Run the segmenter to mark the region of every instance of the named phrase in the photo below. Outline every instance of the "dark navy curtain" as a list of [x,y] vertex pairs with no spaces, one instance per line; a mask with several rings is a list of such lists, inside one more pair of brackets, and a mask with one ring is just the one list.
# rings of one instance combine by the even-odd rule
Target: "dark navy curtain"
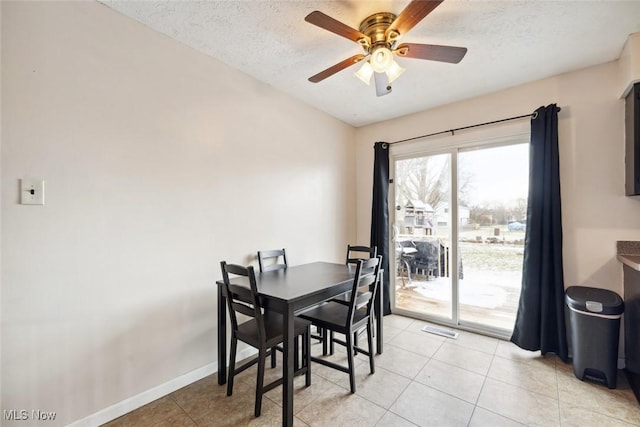
[[378,255],[383,255],[382,266],[384,270],[382,283],[383,313],[385,315],[391,314],[390,301],[390,282],[389,259],[389,218],[388,201],[389,179],[389,144],[382,142],[377,142],[374,146],[375,153],[374,158],[373,187],[372,215],[371,222],[370,245],[377,247]]
[[568,361],[568,351],[564,312],[564,290],[562,242],[561,207],[559,170],[558,139],[558,108],[554,103],[546,107],[541,107],[532,114],[531,125],[529,188],[524,254],[522,287],[514,330],[511,341],[523,349],[535,351],[540,350],[542,354],[555,353],[564,361]]

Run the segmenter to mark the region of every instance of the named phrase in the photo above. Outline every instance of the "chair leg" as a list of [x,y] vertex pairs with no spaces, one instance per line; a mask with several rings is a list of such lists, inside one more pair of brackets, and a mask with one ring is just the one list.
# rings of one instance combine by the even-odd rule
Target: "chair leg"
[[358,333],[357,331],[353,333],[354,340],[353,341],[354,345],[353,349],[354,355],[357,355],[358,351],[357,348],[359,344],[358,343]]
[[373,327],[372,322],[370,317],[367,327],[368,350],[369,352],[370,374],[374,374],[375,372],[374,354],[373,343]]
[[259,417],[261,413],[261,406],[263,394],[263,385],[265,368],[266,356],[266,350],[259,350],[258,369],[256,384],[255,411],[254,412],[255,417]]
[[334,331],[330,330],[332,331],[329,331],[329,354],[332,355],[334,354]]
[[322,329],[322,335],[323,355],[325,355],[325,357],[328,353],[328,330],[324,329]]
[[276,347],[272,347],[274,348],[271,348],[271,367],[272,369],[276,367],[276,354],[277,352]]
[[298,337],[294,337],[294,371],[298,371],[300,367],[299,358],[299,342]]
[[311,352],[311,339],[310,326],[303,338],[304,339],[303,358],[304,358],[303,362],[306,367],[305,382],[305,386],[307,387],[311,386],[311,358],[310,360]]
[[352,337],[352,333],[348,332],[345,335],[346,339],[347,349],[348,369],[349,371],[350,387],[351,393],[355,393],[356,391],[355,377],[354,360],[354,351]]
[[371,317],[372,316],[373,333],[373,337],[377,336],[376,335],[376,330],[375,325],[377,324],[375,316],[372,311]]
[[237,345],[237,339],[232,336],[231,343],[229,361],[228,375],[227,388],[227,396],[231,396],[233,391],[234,378],[235,372],[235,364]]

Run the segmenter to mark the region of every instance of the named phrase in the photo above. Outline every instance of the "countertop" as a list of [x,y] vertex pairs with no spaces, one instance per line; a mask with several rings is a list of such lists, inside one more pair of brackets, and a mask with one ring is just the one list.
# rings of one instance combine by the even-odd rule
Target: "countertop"
[[640,241],[617,241],[617,259],[625,265],[635,270],[640,271]]
[[619,254],[618,253],[617,258],[619,261],[635,270],[640,271],[640,255],[623,255]]

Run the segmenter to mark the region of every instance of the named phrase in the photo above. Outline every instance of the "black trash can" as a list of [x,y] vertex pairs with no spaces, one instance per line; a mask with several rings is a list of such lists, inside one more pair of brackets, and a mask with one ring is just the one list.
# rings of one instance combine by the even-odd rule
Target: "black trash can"
[[620,318],[624,310],[624,306],[622,298],[614,292],[608,290],[581,286],[571,286],[566,291],[565,299],[569,310],[569,319],[571,334],[570,338],[573,351],[573,368],[575,376],[581,380],[588,379],[597,381],[605,384],[611,389],[616,388]]

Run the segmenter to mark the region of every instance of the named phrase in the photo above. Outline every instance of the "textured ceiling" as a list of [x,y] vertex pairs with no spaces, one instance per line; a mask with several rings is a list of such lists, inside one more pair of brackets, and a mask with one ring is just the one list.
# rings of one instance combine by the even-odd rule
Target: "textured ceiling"
[[126,1],[101,0],[104,4],[140,22],[297,98],[351,125],[360,126],[401,116],[543,78],[617,59],[629,34],[640,31],[640,1],[472,1],[446,0],[402,38],[403,42],[447,45],[467,47],[469,52],[458,65],[406,58],[395,58],[407,71],[393,83],[393,92],[383,97],[376,97],[374,85],[366,86],[353,75],[359,65],[353,66],[317,84],[308,82],[307,78],[344,59],[363,51],[357,44],[304,21],[304,17],[316,9],[356,29],[363,18],[380,10],[400,14],[410,0],[352,1]]

